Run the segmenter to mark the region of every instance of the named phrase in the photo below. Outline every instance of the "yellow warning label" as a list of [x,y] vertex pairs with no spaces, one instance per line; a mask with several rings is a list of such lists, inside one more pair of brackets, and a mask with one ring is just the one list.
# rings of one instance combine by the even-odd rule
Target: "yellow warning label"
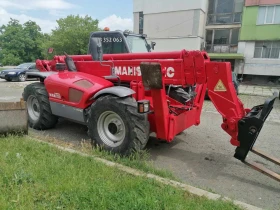
[[214,89],[214,91],[219,92],[223,92],[227,91],[227,90],[222,81],[220,80],[219,80]]

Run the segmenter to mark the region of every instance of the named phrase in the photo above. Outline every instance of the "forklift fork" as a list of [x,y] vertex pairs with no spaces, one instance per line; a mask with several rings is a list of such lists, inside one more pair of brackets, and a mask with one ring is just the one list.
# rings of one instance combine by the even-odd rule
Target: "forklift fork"
[[240,142],[240,146],[236,148],[235,152],[234,157],[250,167],[280,182],[280,175],[254,162],[248,161],[245,159],[250,151],[259,156],[263,158],[280,166],[280,160],[274,157],[269,156],[258,149],[254,147],[257,138],[268,116],[272,110],[276,98],[277,98],[276,94],[272,99],[267,99],[265,103],[261,105],[253,107],[249,113],[243,118],[238,122],[238,139]]

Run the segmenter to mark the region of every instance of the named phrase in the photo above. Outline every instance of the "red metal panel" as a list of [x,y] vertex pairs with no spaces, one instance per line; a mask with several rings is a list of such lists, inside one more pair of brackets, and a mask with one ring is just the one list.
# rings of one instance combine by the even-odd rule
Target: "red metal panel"
[[195,70],[196,80],[197,84],[205,84],[207,80],[206,79],[205,63],[205,59],[201,53],[202,52],[196,51],[198,52],[194,52],[194,58]]
[[[140,65],[141,62],[150,62],[151,60],[141,59],[137,60],[113,60],[114,64],[115,72],[120,78],[122,82],[140,81],[142,80],[141,76]],[[183,62],[182,59],[168,59],[164,60],[152,60],[153,62],[159,62],[166,73],[165,78],[165,83],[168,84],[181,85],[185,85],[186,83],[184,76]],[[86,62],[82,61],[78,61],[75,63],[79,72],[83,72],[89,74],[102,77],[103,76],[107,76],[111,74],[110,68],[113,67],[112,62],[103,62],[102,65],[98,62],[94,61],[88,61]]]
[[153,105],[155,120],[155,125],[157,133],[157,138],[165,140],[169,139],[168,138],[168,133],[169,115],[169,111],[167,106],[167,102],[166,98],[165,89],[159,89],[161,90],[153,89],[152,88],[151,93],[153,101]]
[[190,85],[194,85],[196,83],[195,70],[195,66],[193,57],[193,55],[194,57],[193,52],[186,52],[184,55],[184,67],[183,65],[184,70],[186,83]]
[[195,118],[196,120],[195,125],[199,125],[200,123],[200,118],[204,102],[205,98],[206,88],[207,90],[207,84],[205,83],[206,84],[197,85],[195,91],[197,94],[197,95],[194,102],[195,106],[197,109],[196,115]]
[[206,63],[206,67],[208,82],[208,94],[212,102],[216,108],[218,112],[223,116],[223,122],[222,127],[231,137],[231,143],[236,146],[239,146],[239,142],[237,138],[238,132],[238,125],[237,127],[238,120],[245,116],[245,111],[242,102],[238,99],[232,80],[232,76],[231,67],[230,63],[224,62],[212,62]]
[[[111,82],[96,76],[86,74],[79,72],[59,72],[61,73],[51,75],[45,79],[44,83],[49,94],[50,100],[56,102],[83,109],[90,105],[89,98],[93,96],[97,92],[107,87],[114,86]],[[78,103],[74,102],[70,102],[69,97],[69,89],[71,87],[75,89],[83,92],[82,99]],[[89,88],[82,87],[74,83],[80,80],[87,80],[91,81],[94,85]]]
[[[131,53],[111,54],[103,54],[103,60],[126,60],[145,59],[178,59],[182,58],[182,56],[186,51],[187,50],[183,50],[179,51],[161,52],[139,53]],[[91,55],[70,55],[71,58],[76,61],[81,60],[79,61],[85,60],[83,61],[88,61],[92,60],[92,59]],[[55,56],[58,57],[60,56]]]
[[173,140],[175,136],[188,128],[196,124],[196,118],[197,110],[196,108],[192,109],[192,110],[184,112],[177,116],[173,115],[170,116],[170,120],[169,133],[167,141],[169,141],[169,142]]

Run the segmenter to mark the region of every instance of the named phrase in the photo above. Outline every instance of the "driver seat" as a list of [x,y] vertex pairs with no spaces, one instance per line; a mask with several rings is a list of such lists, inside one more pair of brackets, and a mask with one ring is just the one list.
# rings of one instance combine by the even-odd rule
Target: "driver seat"
[[72,58],[65,52],[66,53],[64,53],[66,57],[65,56],[65,60],[64,58],[68,71],[75,72],[77,72],[77,70],[74,62]]

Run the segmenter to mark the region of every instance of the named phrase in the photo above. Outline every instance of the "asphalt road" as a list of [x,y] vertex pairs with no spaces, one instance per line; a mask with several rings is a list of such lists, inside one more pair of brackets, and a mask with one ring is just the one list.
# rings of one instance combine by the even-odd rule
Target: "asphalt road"
[[[201,119],[201,125],[189,129],[180,135],[170,144],[162,143],[157,142],[156,138],[151,137],[148,145],[148,149],[151,155],[151,160],[156,167],[171,170],[173,174],[186,183],[198,187],[263,208],[268,209],[280,209],[280,183],[273,180],[256,171],[251,169],[233,157],[235,148],[229,142],[230,138],[220,127],[222,121],[221,117],[210,102],[206,100]],[[278,99],[276,100],[275,107],[265,125],[257,141],[256,146],[269,154],[280,158],[280,103]],[[61,120],[55,129],[43,132],[33,131],[39,134],[59,138],[71,143],[78,144],[83,140],[88,140],[86,133],[86,127],[65,120]],[[21,96],[23,87],[30,82],[20,83],[9,83],[0,79],[0,101],[17,101]],[[262,104],[266,98],[254,96],[239,96],[246,107],[251,108],[252,106]],[[257,161],[279,173],[280,173],[280,168],[250,153],[248,159]]]

